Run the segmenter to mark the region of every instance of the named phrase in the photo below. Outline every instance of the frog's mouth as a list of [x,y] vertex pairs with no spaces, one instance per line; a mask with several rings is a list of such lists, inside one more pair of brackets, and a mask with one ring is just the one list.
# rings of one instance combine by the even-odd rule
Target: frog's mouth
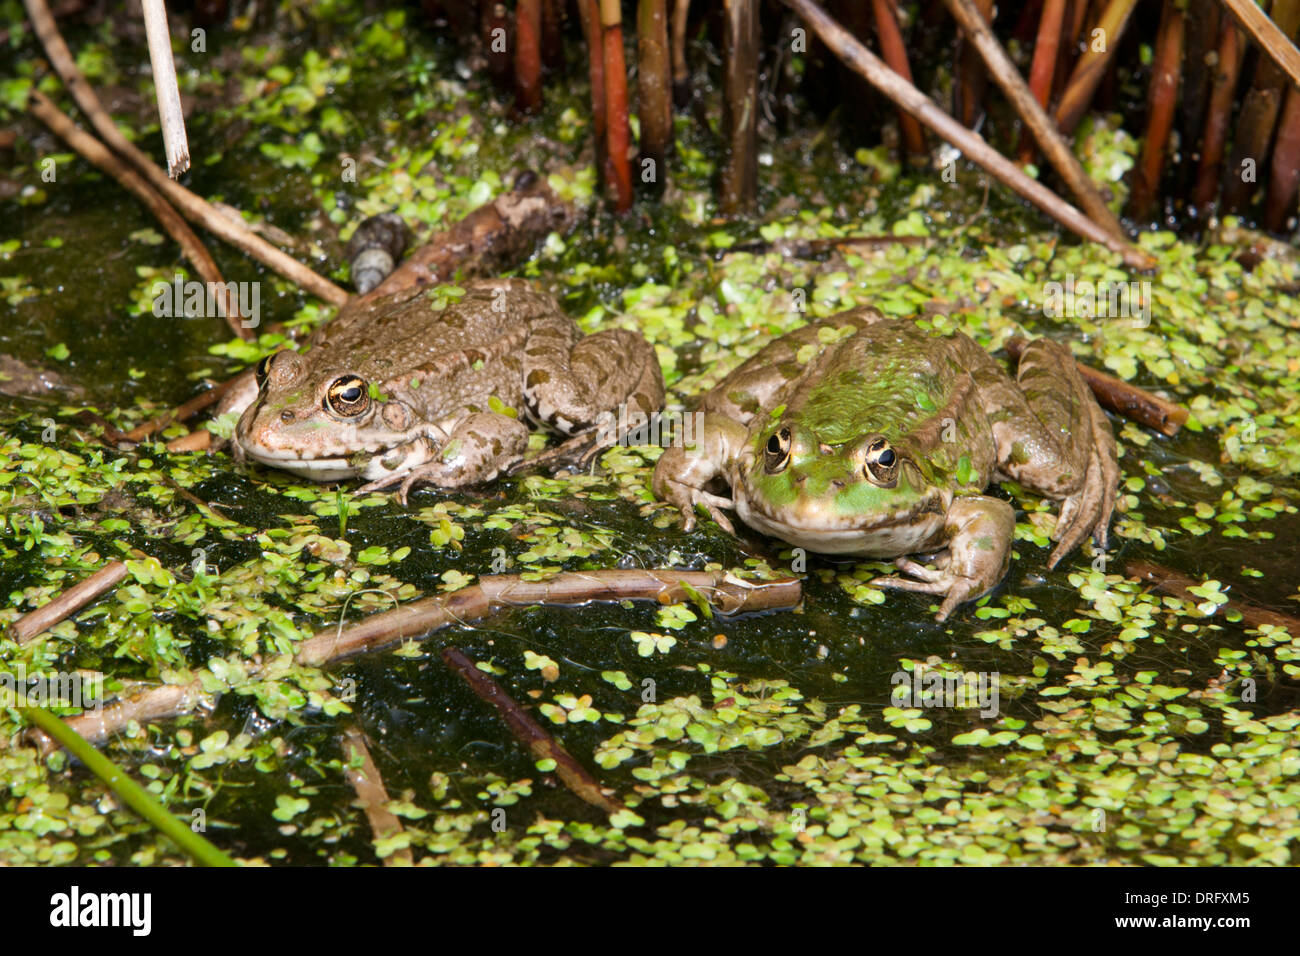
[[236,443],[246,457],[268,466],[319,482],[339,481],[361,475],[361,470],[351,459],[338,457],[325,457],[305,458],[294,452],[275,452],[262,448]]
[[867,557],[895,557],[927,550],[941,542],[947,511],[940,493],[929,494],[908,507],[885,516],[874,516],[868,519],[855,515],[834,515],[824,512],[797,514],[785,509],[778,513],[751,498],[742,487],[733,488],[733,500],[736,513],[746,524],[768,535],[814,552],[828,554],[849,554]]

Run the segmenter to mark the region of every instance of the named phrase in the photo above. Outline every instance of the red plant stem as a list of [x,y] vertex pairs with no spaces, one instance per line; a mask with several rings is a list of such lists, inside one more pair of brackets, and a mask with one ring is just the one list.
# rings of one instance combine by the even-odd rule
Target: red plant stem
[[1243,47],[1243,38],[1234,21],[1226,18],[1222,23],[1215,70],[1202,140],[1202,154],[1192,195],[1192,206],[1200,213],[1207,213],[1217,194],[1223,157],[1232,115],[1232,106],[1240,72]]
[[[960,121],[969,128],[974,128],[983,102],[988,79],[985,67],[969,38],[963,35],[961,39],[961,52],[957,75],[957,110]],[[993,0],[973,0],[985,23],[992,23]]]
[[1060,131],[1067,136],[1071,134],[1087,111],[1097,87],[1120,45],[1121,38],[1138,0],[1111,0],[1097,21],[1096,29],[1100,30],[1100,47],[1094,46],[1091,31],[1085,39],[1087,46],[1074,69],[1058,104],[1056,118]]
[[540,41],[541,37],[541,0],[519,0],[516,15],[515,69],[516,79],[516,108],[520,113],[531,114],[539,110],[542,102]]
[[[1066,0],[1046,0],[1043,7],[1029,77],[1028,85],[1038,103],[1046,109],[1050,101],[1057,58],[1064,19]],[[1036,154],[1035,140],[1028,129],[1024,127],[1021,134],[1017,158],[1022,166],[1032,162]]]
[[[871,0],[883,59],[899,75],[911,83],[912,77],[905,44],[901,33],[893,0]],[[915,118],[900,109],[898,113],[900,131],[906,152],[913,157],[925,156],[926,150],[923,128]]]
[[607,147],[606,163],[609,184],[612,188],[615,212],[621,214],[630,208],[633,200],[631,171],[628,154],[630,139],[627,88],[627,73],[624,54],[620,3],[616,0],[601,0],[600,19],[603,43]]
[[1135,168],[1129,206],[1129,214],[1141,218],[1147,217],[1156,198],[1175,112],[1182,65],[1186,15],[1177,0],[1164,0],[1154,55],[1146,135],[1140,160]]
[[582,28],[588,49],[589,76],[592,104],[591,110],[595,156],[595,166],[599,183],[603,189],[607,181],[606,155],[607,151],[603,44],[601,38],[598,0],[576,0]]
[[1288,88],[1274,145],[1269,186],[1264,209],[1264,224],[1270,232],[1281,232],[1286,227],[1288,219],[1295,215],[1295,202],[1300,176],[1300,92],[1292,86]]
[[656,194],[662,191],[666,180],[666,158],[672,143],[672,71],[668,32],[667,0],[639,0],[638,21],[638,110],[641,126],[641,179],[647,189]]

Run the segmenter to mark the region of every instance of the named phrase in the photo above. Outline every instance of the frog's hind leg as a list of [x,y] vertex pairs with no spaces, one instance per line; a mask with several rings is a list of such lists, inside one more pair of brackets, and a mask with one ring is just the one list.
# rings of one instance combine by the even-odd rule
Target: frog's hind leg
[[1047,564],[1052,569],[1091,533],[1099,547],[1106,548],[1108,526],[1115,505],[1119,476],[1116,446],[1109,422],[1078,371],[1068,347],[1041,338],[1030,343],[1023,352],[1014,385],[989,357],[974,370],[980,396],[994,434],[999,472],[1035,492],[1063,503],[1053,537],[1058,542]]
[[531,336],[523,355],[524,400],[529,416],[539,423],[571,438],[558,447],[524,463],[520,467],[587,465],[595,455],[616,443],[631,430],[647,428],[652,417],[663,408],[665,389],[654,347],[638,333],[624,329],[610,329],[579,339],[576,344],[558,333],[543,331]]

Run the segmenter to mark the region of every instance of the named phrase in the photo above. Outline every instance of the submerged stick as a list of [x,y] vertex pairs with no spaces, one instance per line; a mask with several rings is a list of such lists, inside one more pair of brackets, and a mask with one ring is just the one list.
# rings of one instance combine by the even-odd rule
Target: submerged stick
[[1166,150],[1173,124],[1183,63],[1184,39],[1186,16],[1178,0],[1164,0],[1157,37],[1149,93],[1147,126],[1140,159],[1135,167],[1128,207],[1130,216],[1146,218],[1156,200],[1166,156]]
[[[1203,583],[1174,570],[1152,562],[1140,561],[1129,561],[1125,567],[1125,576],[1153,585],[1158,591],[1195,604],[1201,603],[1203,599],[1190,592],[1190,588]],[[1293,636],[1300,635],[1300,618],[1267,609],[1241,598],[1231,598],[1225,606],[1240,613],[1245,623],[1257,628],[1263,625],[1285,628]]]
[[[468,588],[427,598],[367,618],[348,628],[337,627],[324,630],[302,644],[294,658],[299,664],[321,667],[357,653],[403,640],[421,637],[452,624],[469,625],[502,608],[533,606],[576,606],[595,601],[653,600],[663,604],[704,598],[716,612],[725,615],[792,608],[802,599],[801,581],[795,577],[756,582],[720,572],[662,570],[637,571],[607,570],[561,573],[541,581],[524,581],[518,576],[486,576]],[[179,716],[213,704],[198,680],[186,684],[155,687],[68,720],[85,739],[99,741],[118,733],[132,721],[140,723]],[[45,752],[52,746],[48,738],[38,742]],[[250,679],[255,679],[259,668],[250,668]]]
[[533,755],[536,760],[552,760],[555,764],[555,773],[568,789],[581,799],[610,815],[624,810],[621,803],[606,795],[595,778],[580,764],[487,674],[482,671],[458,648],[448,647],[441,652],[442,661],[467,683],[477,696],[497,709],[510,731]]
[[28,110],[83,158],[106,173],[140,200],[169,235],[180,245],[182,253],[194,268],[201,280],[216,293],[226,324],[236,336],[250,341],[255,334],[243,325],[235,296],[206,247],[181,216],[159,193],[93,136],[80,129],[43,94],[33,87],[29,92]]
[[325,629],[301,645],[295,657],[300,664],[321,666],[345,657],[410,638],[422,637],[451,624],[469,624],[503,608],[537,606],[578,606],[593,602],[653,600],[665,605],[701,596],[722,615],[794,607],[801,598],[801,585],[796,577],[768,581],[752,581],[717,572],[660,570],[600,570],[584,572],[566,572],[535,582],[516,575],[485,576],[469,587],[412,602],[396,609],[371,616],[351,627]]
[[[1095,396],[1099,404],[1117,414],[1170,436],[1176,434],[1189,417],[1188,410],[1161,397],[1087,365],[1076,361],[1076,368]],[[1029,341],[1021,337],[1012,337],[1004,346],[1012,359],[1017,361]]]
[[919,90],[899,77],[831,18],[812,0],[782,0],[802,17],[837,56],[892,100],[917,117],[921,122],[991,174],[996,179],[1084,238],[1102,244],[1121,255],[1126,263],[1135,268],[1146,269],[1154,267],[1154,259],[1136,247],[1109,234],[1088,217],[1041,184],[1027,176],[1021,169],[990,146],[983,138],[962,126]]
[[[348,726],[340,742],[344,756],[344,777],[355,793],[376,840],[383,840],[403,831],[400,819],[387,808],[389,797],[381,775],[370,754],[364,734],[355,726]],[[413,863],[410,847],[397,850],[383,858],[385,865]]]
[[721,171],[719,205],[724,215],[733,215],[750,209],[757,200],[757,141],[759,27],[757,0],[724,0],[724,23],[723,54],[724,59],[723,110],[724,159]]
[[10,625],[11,631],[20,645],[31,641],[117,586],[127,575],[127,565],[118,559],[110,562],[84,580],[62,592],[48,603],[22,616]]
[[1016,109],[1025,126],[1032,132],[1041,149],[1058,173],[1065,181],[1089,217],[1117,241],[1127,244],[1127,238],[1118,219],[1111,211],[1075,155],[1057,132],[1051,120],[1022,78],[972,0],[945,0],[946,5],[985,61],[992,76]]

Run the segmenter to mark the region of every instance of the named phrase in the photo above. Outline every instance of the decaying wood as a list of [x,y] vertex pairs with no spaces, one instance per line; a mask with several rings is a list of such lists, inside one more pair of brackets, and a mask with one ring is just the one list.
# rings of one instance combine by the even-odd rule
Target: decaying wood
[[573,205],[559,198],[542,178],[526,171],[517,178],[513,189],[476,208],[458,222],[430,237],[426,243],[418,247],[381,283],[365,295],[352,298],[348,307],[355,307],[394,292],[446,282],[459,270],[468,275],[491,275],[502,269],[515,267],[530,255],[539,243],[552,231],[566,233],[576,220],[577,212]]
[[495,707],[514,736],[539,760],[552,760],[555,764],[555,773],[568,789],[586,802],[609,814],[624,810],[622,804],[605,793],[595,778],[580,764],[487,674],[482,671],[458,648],[448,647],[442,651],[441,658],[450,669],[464,680],[481,699]]
[[1156,260],[1140,249],[1108,233],[1082,212],[1030,177],[976,134],[962,126],[919,90],[898,76],[825,13],[813,0],[782,0],[785,4],[795,10],[837,56],[893,101],[914,115],[925,125],[987,171],[995,178],[1084,238],[1102,244],[1120,254],[1128,265],[1140,269],[1153,268]]
[[212,289],[224,304],[223,317],[227,325],[236,336],[250,341],[255,334],[243,325],[236,298],[226,284],[218,267],[202,242],[172,206],[152,187],[93,136],[80,129],[43,94],[34,87],[29,91],[28,110],[83,158],[106,173],[140,200],[169,235],[180,245],[182,253],[194,268],[200,279]]
[[116,587],[127,576],[127,568],[124,562],[115,559],[82,581],[61,593],[48,603],[19,618],[10,625],[10,631],[20,645],[31,641],[58,623],[73,615],[105,593]]
[[161,127],[168,164],[168,174],[174,181],[190,168],[190,158],[177,79],[171,46],[171,37],[164,0],[141,0]]
[[[1117,414],[1170,436],[1176,434],[1189,417],[1188,410],[1147,391],[1085,364],[1076,362],[1076,367],[1101,406]],[[1004,345],[1011,358],[1017,361],[1029,341],[1020,337],[1013,337]]]
[[[1153,585],[1158,591],[1194,604],[1202,603],[1203,599],[1190,592],[1190,588],[1203,583],[1174,570],[1151,562],[1141,561],[1129,561],[1125,567],[1125,576]],[[1255,628],[1265,625],[1284,628],[1293,636],[1300,635],[1300,618],[1264,608],[1240,598],[1230,598],[1225,607],[1239,612],[1244,622]]]
[[[375,839],[383,840],[403,831],[400,819],[387,808],[389,798],[382,776],[372,758],[363,733],[357,726],[348,726],[340,741],[344,757],[344,777],[356,794],[357,802],[365,814]],[[383,858],[385,865],[410,865],[413,860],[410,848],[401,848]]]

